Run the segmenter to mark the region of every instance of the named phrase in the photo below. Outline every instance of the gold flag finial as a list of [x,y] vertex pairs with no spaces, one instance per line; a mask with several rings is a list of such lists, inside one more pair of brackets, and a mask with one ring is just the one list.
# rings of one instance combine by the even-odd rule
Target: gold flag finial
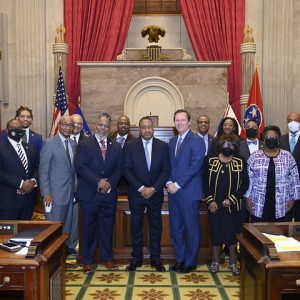
[[249,25],[244,29],[244,32],[243,43],[254,43],[253,30]]
[[57,34],[57,36],[55,38],[55,43],[65,43],[65,39],[64,35],[66,31],[64,26],[63,25],[59,25],[61,26],[58,26],[56,30]]

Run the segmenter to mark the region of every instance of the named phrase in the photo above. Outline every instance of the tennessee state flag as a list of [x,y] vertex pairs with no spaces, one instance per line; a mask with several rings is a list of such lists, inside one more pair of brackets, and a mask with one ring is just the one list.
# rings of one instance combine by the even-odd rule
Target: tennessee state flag
[[[247,106],[244,115],[244,125],[246,124],[248,120],[253,119],[257,121],[258,123],[259,128],[258,133],[258,137],[259,137],[264,127],[264,123],[263,110],[261,95],[260,89],[260,85],[258,73],[258,65],[256,65],[256,69],[255,70],[251,88]],[[245,137],[245,132],[243,129],[242,133],[242,137]]]

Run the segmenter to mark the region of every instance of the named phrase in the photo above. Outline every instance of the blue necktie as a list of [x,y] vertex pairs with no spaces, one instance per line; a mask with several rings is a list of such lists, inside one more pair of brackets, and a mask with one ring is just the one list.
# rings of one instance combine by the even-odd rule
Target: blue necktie
[[247,144],[250,145],[250,144],[257,145],[257,142],[259,141],[255,140],[253,141],[247,140]]
[[145,142],[145,146],[144,148],[146,160],[148,169],[150,171],[151,164],[151,160],[149,151],[148,147],[149,141],[147,141]]
[[294,150],[296,145],[296,134],[292,134],[292,137],[290,141],[290,148],[292,154]]
[[182,137],[180,137],[177,144],[176,153],[175,151],[175,156],[177,156],[179,150],[182,142]]

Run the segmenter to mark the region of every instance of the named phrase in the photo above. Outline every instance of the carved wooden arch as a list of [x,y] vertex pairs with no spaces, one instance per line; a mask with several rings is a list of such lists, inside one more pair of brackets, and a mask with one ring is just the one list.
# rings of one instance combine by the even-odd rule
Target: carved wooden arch
[[127,93],[124,104],[124,112],[130,119],[132,124],[137,125],[140,118],[146,115],[157,115],[159,118],[159,126],[173,126],[173,115],[176,110],[184,108],[184,101],[181,93],[174,83],[162,77],[147,77],[138,81],[131,87]]

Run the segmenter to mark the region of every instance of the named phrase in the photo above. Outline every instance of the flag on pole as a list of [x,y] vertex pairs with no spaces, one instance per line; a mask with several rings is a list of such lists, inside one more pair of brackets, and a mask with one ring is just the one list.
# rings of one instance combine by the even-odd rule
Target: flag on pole
[[62,70],[60,65],[59,69],[57,85],[56,98],[54,106],[54,112],[53,114],[51,127],[50,136],[57,134],[58,130],[58,124],[59,120],[62,115],[68,115],[68,105],[67,96],[65,91],[65,87]]
[[253,119],[257,121],[259,128],[258,133],[258,137],[259,137],[264,127],[264,123],[263,110],[261,94],[260,89],[260,85],[258,73],[258,65],[256,65],[256,69],[255,70],[251,88],[247,106],[244,115],[244,125],[251,119]]
[[80,108],[81,107],[77,107],[75,111],[75,114],[77,114],[81,116],[83,120],[83,129],[82,129],[85,135],[87,136],[91,136],[91,132],[86,121]]

